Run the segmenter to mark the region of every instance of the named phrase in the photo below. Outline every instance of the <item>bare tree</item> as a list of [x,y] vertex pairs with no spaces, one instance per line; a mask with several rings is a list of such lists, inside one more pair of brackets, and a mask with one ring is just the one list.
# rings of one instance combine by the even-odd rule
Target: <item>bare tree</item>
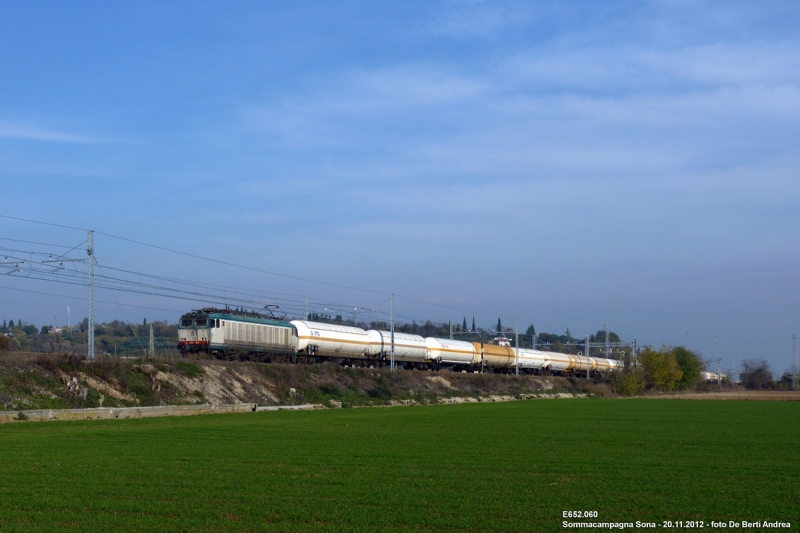
[[768,363],[765,359],[749,359],[742,362],[742,370],[740,376],[742,385],[749,389],[769,389],[774,388],[774,380],[773,375]]

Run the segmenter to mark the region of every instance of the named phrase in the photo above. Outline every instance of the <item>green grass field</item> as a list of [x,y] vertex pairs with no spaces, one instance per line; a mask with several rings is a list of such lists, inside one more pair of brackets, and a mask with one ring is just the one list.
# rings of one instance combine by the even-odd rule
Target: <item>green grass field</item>
[[130,420],[7,424],[0,427],[0,531],[562,531],[562,510],[597,510],[601,521],[705,520],[707,530],[711,520],[782,520],[797,530],[800,519],[800,402],[611,400],[590,399],[525,401],[507,403],[245,414]]

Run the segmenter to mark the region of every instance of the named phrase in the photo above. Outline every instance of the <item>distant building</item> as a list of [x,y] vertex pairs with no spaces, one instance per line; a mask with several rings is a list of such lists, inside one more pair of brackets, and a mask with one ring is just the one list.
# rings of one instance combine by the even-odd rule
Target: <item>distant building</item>
[[492,342],[500,346],[511,346],[511,344],[510,339],[509,339],[502,334],[501,334],[493,339],[492,338]]

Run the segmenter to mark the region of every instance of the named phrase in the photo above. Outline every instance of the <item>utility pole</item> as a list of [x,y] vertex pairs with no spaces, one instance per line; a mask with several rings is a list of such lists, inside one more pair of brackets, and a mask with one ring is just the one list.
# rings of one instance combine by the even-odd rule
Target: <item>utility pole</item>
[[391,294],[390,301],[390,323],[391,342],[390,367],[391,371],[395,371],[395,343],[394,334],[395,330],[393,314],[393,304],[394,294]]
[[452,321],[450,321],[449,324],[449,336],[450,340],[453,340],[453,328]]
[[605,357],[610,357],[609,336],[609,332],[608,323],[606,320],[605,327]]
[[70,329],[71,328],[70,313],[70,308],[68,305],[67,310],[67,314],[68,316],[67,325]]
[[308,320],[308,300],[307,296],[304,296],[304,316],[303,320]]
[[589,352],[590,348],[589,343],[589,336],[587,335],[585,339],[585,349],[584,354],[587,360],[587,365],[586,378],[588,379],[590,376],[590,368],[589,370],[590,365]]
[[519,345],[518,324],[519,320],[516,318],[515,325],[515,358],[516,376],[519,376]]
[[794,333],[792,336],[792,344],[793,362],[792,377],[793,375],[792,384],[792,389],[797,391],[798,371],[797,349],[796,344],[796,336]]
[[93,231],[89,229],[87,239],[87,273],[88,295],[88,328],[87,359],[94,359],[95,354],[94,335],[94,276],[93,267],[94,259],[93,236]]
[[717,382],[719,386],[721,383],[721,358],[717,358],[715,359],[710,359],[706,362],[711,363],[716,362],[718,367],[717,378]]
[[155,354],[154,339],[154,335],[153,326],[151,322],[149,332],[149,352],[150,358],[154,358]]

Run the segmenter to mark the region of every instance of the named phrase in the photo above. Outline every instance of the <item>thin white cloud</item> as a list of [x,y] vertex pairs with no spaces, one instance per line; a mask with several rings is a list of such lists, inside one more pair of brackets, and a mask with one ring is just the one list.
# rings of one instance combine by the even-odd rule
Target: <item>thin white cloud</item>
[[490,38],[510,28],[525,25],[539,16],[539,8],[523,2],[492,2],[484,0],[463,0],[447,2],[433,17],[422,24],[421,28],[424,32],[434,35],[458,39],[471,38]]
[[98,141],[89,137],[42,128],[18,123],[0,122],[0,138],[62,143],[96,143]]

